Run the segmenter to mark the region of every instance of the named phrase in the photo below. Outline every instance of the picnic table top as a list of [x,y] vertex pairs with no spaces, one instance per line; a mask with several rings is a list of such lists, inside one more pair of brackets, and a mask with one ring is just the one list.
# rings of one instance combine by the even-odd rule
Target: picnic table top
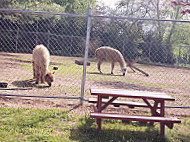
[[90,89],[91,95],[100,95],[106,97],[112,96],[113,97],[121,97],[136,98],[149,99],[158,100],[162,100],[175,101],[175,99],[174,98],[170,96],[165,93],[159,92],[142,91],[133,90],[119,89],[100,88],[92,88]]

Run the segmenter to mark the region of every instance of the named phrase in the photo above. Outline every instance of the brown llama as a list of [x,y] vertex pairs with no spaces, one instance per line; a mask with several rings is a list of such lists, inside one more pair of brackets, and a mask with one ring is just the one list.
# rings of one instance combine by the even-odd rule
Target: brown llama
[[126,63],[124,59],[122,53],[121,55],[120,51],[117,50],[107,46],[102,46],[104,47],[101,47],[97,49],[96,48],[95,54],[95,58],[99,59],[98,60],[98,71],[99,69],[100,73],[103,73],[101,72],[101,68],[100,67],[104,59],[105,60],[111,62],[111,74],[113,74],[113,71],[115,63],[118,62],[120,64],[121,70],[123,74],[124,77],[126,72],[127,73],[126,67]]

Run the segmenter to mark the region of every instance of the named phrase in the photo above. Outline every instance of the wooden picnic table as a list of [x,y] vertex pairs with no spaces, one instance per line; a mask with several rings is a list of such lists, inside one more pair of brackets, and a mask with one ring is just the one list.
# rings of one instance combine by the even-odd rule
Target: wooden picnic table
[[[175,99],[165,93],[156,92],[142,91],[133,91],[131,90],[119,89],[92,88],[90,89],[91,95],[95,95],[97,96],[97,100],[93,102],[93,101],[91,102],[96,103],[96,105],[94,111],[95,112],[91,112],[90,116],[94,118],[96,118],[98,126],[98,131],[101,131],[101,120],[102,118],[111,119],[116,119],[133,121],[148,122],[160,122],[160,133],[165,136],[165,126],[166,124],[169,128],[173,128],[173,124],[176,123],[180,123],[182,122],[178,119],[173,117],[165,117],[165,101],[175,101]],[[130,103],[131,106],[131,104],[134,106],[146,107],[150,108],[151,114],[151,116],[139,116],[134,116],[123,114],[116,113],[112,114],[108,113],[103,113],[102,111],[109,105],[118,103],[119,106],[121,103],[119,101],[115,100],[118,98],[130,98],[141,99],[143,100],[145,104],[143,105],[139,105],[139,103],[135,104],[135,102]],[[104,98],[109,98],[105,102]],[[155,102],[152,105],[151,101]],[[124,104],[128,104],[129,103],[124,103]]]

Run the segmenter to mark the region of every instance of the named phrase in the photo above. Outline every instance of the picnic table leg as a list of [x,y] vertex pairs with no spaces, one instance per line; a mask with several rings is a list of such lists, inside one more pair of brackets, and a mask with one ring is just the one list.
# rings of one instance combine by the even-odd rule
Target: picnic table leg
[[[101,112],[102,102],[102,96],[98,96],[97,107],[98,112]],[[98,128],[98,132],[102,131],[101,130],[101,119],[98,118],[97,121]]]
[[[160,116],[164,117],[165,110],[164,105],[164,100],[160,102],[160,108],[161,106],[160,111]],[[163,137],[165,134],[165,123],[161,122],[160,125],[160,132]]]
[[157,111],[158,103],[160,102],[156,101],[155,100],[154,105],[151,111],[152,112],[152,116],[156,116],[160,115]]
[[101,119],[97,119],[98,131],[99,133],[101,130]]
[[165,134],[165,125],[162,121],[161,123],[160,126],[161,124],[160,128],[160,132],[163,137]]
[[153,107],[148,100],[143,98],[144,102],[147,104],[151,111],[151,115],[154,116],[159,116],[160,114],[155,110],[157,110],[158,102],[156,100]]
[[[153,100],[155,101],[153,106],[151,105],[147,99],[143,99],[146,104],[147,104],[151,111],[151,115],[154,116],[164,116],[164,101]],[[159,102],[161,106],[160,105],[161,109],[160,107],[160,113],[157,112],[158,106]],[[153,125],[154,123],[155,122],[150,122],[150,125]]]
[[[153,108],[151,108],[151,114],[152,116],[156,116],[160,115],[157,111],[158,107],[158,103],[160,102],[156,101],[155,100]],[[153,125],[154,123],[155,122],[150,122],[150,125]]]

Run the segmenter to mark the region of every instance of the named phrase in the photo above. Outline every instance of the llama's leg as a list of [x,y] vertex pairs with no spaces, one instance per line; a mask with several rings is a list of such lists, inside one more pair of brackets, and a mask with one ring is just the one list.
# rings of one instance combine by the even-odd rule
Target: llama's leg
[[113,74],[114,64],[114,62],[112,62],[111,65],[111,74]]
[[35,61],[32,61],[33,71],[33,79],[37,78],[36,77],[36,66],[34,62]]
[[103,73],[101,71],[100,65],[101,67],[102,61],[103,60],[99,60],[97,66],[98,64],[98,70],[101,72],[99,73]]
[[41,67],[41,83],[45,83],[45,79],[46,71],[46,66],[45,65]]
[[41,67],[40,68],[40,79],[41,83],[42,83],[46,82],[44,81],[45,79],[44,78],[44,74]]
[[45,78],[44,77],[46,76],[42,75],[41,78],[41,83],[45,83]]
[[41,83],[45,83],[45,80],[43,75],[41,73]]
[[40,70],[39,66],[36,66],[35,70],[37,71],[35,71],[36,75],[36,84],[38,84],[40,79]]

